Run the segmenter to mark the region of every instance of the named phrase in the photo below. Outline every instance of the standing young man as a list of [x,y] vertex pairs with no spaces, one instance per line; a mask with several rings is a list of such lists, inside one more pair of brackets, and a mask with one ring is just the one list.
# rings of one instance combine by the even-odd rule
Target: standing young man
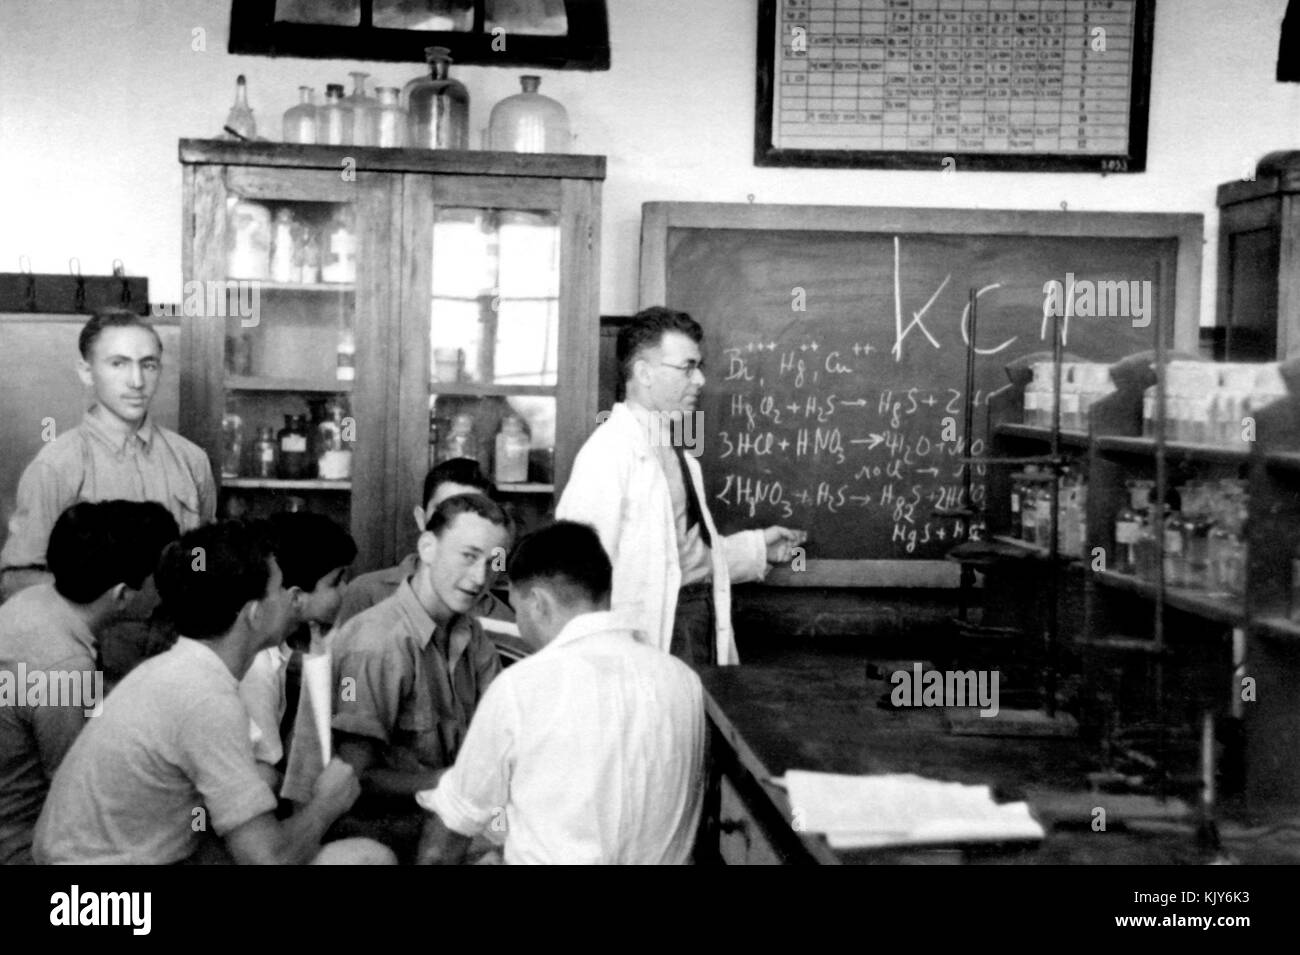
[[157,332],[141,316],[125,310],[98,311],[83,328],[79,338],[78,375],[93,390],[94,403],[78,425],[45,446],[22,473],[6,542],[0,554],[0,595],[9,596],[26,586],[50,581],[45,555],[50,532],[61,513],[74,502],[118,499],[158,502],[172,514],[183,533],[213,519],[217,492],[208,457],[197,445],[148,419],[149,410],[162,372],[162,344]]
[[556,512],[557,517],[594,526],[613,564],[612,608],[641,627],[650,643],[695,665],[739,663],[731,623],[731,583],[763,579],[769,563],[783,563],[792,557],[792,548],[806,540],[804,532],[777,526],[719,536],[706,503],[700,466],[683,448],[682,416],[695,414],[705,380],[700,344],[704,333],[688,314],[656,306],[640,312],[618,335],[617,353],[626,388],[626,401],[614,405],[607,421],[594,432],[579,453]]

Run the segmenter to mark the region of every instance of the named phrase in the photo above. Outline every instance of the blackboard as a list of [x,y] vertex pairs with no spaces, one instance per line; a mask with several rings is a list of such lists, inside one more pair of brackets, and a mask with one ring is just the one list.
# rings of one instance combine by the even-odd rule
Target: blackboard
[[[703,349],[708,379],[701,404],[700,451],[710,509],[723,532],[778,523],[809,531],[805,568],[776,575],[775,581],[798,585],[857,583],[951,585],[956,569],[942,556],[965,537],[965,520],[932,515],[935,508],[962,507],[966,312],[971,288],[978,291],[975,401],[972,453],[984,452],[987,396],[1008,383],[1004,367],[1014,359],[1051,348],[1052,320],[1044,317],[1047,284],[1055,280],[1072,307],[1062,325],[1068,351],[1081,359],[1107,362],[1153,347],[1158,328],[1172,348],[1196,349],[1202,224],[1200,215],[1064,213],[653,203],[644,208],[641,305],[662,304],[689,312],[706,329]],[[972,474],[977,506],[983,493],[984,465]]]

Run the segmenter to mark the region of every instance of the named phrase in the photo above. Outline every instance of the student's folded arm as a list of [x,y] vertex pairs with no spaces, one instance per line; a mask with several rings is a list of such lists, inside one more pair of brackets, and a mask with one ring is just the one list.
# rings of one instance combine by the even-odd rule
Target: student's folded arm
[[382,743],[372,738],[335,730],[334,737],[339,757],[353,767],[361,783],[363,792],[373,795],[398,796],[411,796],[423,790],[435,787],[445,770],[431,770],[411,771],[392,769],[382,765]]
[[437,813],[428,813],[422,831],[416,861],[417,865],[459,865],[465,860],[473,837],[461,834],[447,827]]

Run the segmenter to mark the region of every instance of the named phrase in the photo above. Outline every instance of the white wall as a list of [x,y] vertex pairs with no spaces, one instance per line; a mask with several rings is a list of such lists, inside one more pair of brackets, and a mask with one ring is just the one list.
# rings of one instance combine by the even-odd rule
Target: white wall
[[[1202,321],[1213,321],[1216,216],[1214,189],[1271,150],[1300,148],[1300,86],[1273,80],[1284,0],[1160,0],[1157,14],[1148,172],[1131,175],[963,173],[761,169],[752,166],[756,8],[752,0],[609,0],[614,67],[611,71],[545,73],[541,89],[566,103],[581,151],[608,156],[602,256],[602,311],[612,315],[636,309],[640,204],[653,200],[795,203],[1043,209],[1198,212],[1207,216]],[[260,132],[274,138],[299,86],[343,82],[351,69],[366,69],[385,84],[400,85],[420,71],[419,66],[234,56],[226,54],[229,0],[0,0],[0,271],[15,271],[23,254],[37,272],[63,272],[70,256],[79,256],[83,272],[107,272],[113,258],[122,258],[131,274],[148,275],[155,302],[180,298],[181,186],[176,140],[217,135],[232,100],[235,74],[246,73]],[[455,71],[471,90],[473,129],[484,126],[492,103],[516,90],[518,70],[462,66]],[[191,49],[197,29],[206,31],[206,52]]]

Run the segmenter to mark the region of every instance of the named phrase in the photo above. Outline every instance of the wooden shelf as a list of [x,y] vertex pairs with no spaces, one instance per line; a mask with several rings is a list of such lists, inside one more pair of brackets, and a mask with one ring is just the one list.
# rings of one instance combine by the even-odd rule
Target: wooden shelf
[[221,480],[222,488],[227,489],[287,491],[293,490],[308,491],[327,491],[350,492],[352,488],[352,482],[348,480],[303,479],[295,480],[256,478],[227,478]]
[[1266,465],[1273,469],[1293,472],[1300,475],[1300,451],[1285,452],[1284,451],[1266,453],[1265,458]]
[[1293,622],[1283,615],[1272,615],[1253,618],[1252,625],[1271,637],[1300,641],[1300,623]]
[[502,483],[496,485],[498,492],[504,494],[554,494],[554,484],[548,483],[540,483],[524,482],[522,483]]
[[355,283],[328,283],[324,282],[310,283],[277,282],[266,280],[247,280],[227,279],[226,282],[255,282],[259,293],[268,292],[343,293],[347,294],[354,293],[356,289]]
[[[1206,462],[1242,464],[1249,460],[1250,450],[1213,445],[1178,442],[1165,442],[1166,457],[1182,457]],[[1096,446],[1101,452],[1139,456],[1155,456],[1156,439],[1146,437],[1102,436],[1095,439]]]
[[521,385],[438,382],[429,382],[430,394],[440,397],[458,397],[535,396],[554,397],[557,393],[557,387],[553,385]]
[[[1242,601],[1227,596],[1178,588],[1166,587],[1165,602],[1169,607],[1214,621],[1236,625],[1243,623],[1245,618]],[[1156,584],[1128,575],[1109,571],[1098,571],[1093,576],[1094,580],[1106,587],[1126,592],[1152,600],[1156,598],[1158,589]]]
[[329,394],[348,393],[353,390],[354,382],[327,379],[291,378],[280,378],[264,376],[227,376],[224,380],[226,391],[265,392],[303,392]]
[[[1029,425],[1009,423],[1003,423],[995,426],[995,433],[1003,436],[1027,440],[1033,440],[1051,444],[1052,429]],[[1064,447],[1083,449],[1088,446],[1089,436],[1087,432],[1083,431],[1061,429],[1060,434],[1060,444]]]
[[[1000,543],[1022,550],[1025,554],[1045,561],[1050,558],[1049,548],[1027,542],[1009,535],[995,534],[990,538]],[[1073,563],[1081,559],[1067,554],[1058,553],[1057,559],[1059,563]]]

